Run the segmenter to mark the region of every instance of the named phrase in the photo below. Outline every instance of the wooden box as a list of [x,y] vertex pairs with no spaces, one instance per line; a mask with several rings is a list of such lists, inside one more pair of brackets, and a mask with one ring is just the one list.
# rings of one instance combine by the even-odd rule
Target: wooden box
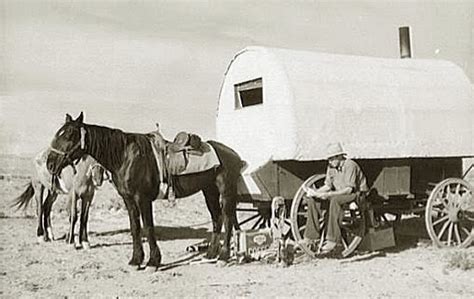
[[377,229],[372,228],[368,230],[370,231],[365,235],[358,248],[360,250],[375,251],[395,246],[395,241],[393,228],[390,226],[384,226],[386,227],[375,228]]
[[258,259],[265,250],[269,249],[273,241],[270,229],[261,229],[259,230],[252,230],[238,231],[234,234],[235,248],[235,254],[242,256],[249,256]]

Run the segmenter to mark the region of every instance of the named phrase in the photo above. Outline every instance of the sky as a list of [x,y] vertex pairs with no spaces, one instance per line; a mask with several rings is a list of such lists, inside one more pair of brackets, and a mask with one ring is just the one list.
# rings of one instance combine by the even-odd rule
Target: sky
[[76,117],[82,110],[85,114],[85,122],[119,128],[128,132],[148,132],[154,130],[157,121],[168,140],[181,130],[198,133],[205,139],[214,137],[216,112],[220,86],[227,66],[235,53],[247,46],[258,45],[345,54],[399,59],[398,26],[411,25],[414,58],[419,59],[446,59],[462,67],[473,83],[474,77],[474,1],[207,1],[34,1],[0,0],[0,153],[29,156],[48,146],[54,134],[64,121],[66,112]]

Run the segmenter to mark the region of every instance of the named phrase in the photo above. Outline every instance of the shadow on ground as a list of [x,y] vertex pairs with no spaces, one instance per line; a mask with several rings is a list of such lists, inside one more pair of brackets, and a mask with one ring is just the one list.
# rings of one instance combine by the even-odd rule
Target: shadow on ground
[[395,246],[393,247],[387,248],[372,252],[358,252],[354,255],[347,258],[343,258],[343,263],[361,262],[374,259],[375,258],[385,257],[387,253],[399,253],[406,250],[422,246],[423,247],[432,246],[432,243],[426,230],[424,218],[415,216],[403,219],[398,222],[390,222],[394,230]]
[[[154,230],[157,240],[164,241],[170,240],[187,239],[202,239],[208,237],[209,234],[206,228],[179,227],[159,226],[155,226]],[[91,232],[90,235],[101,236],[112,236],[125,233],[129,234],[131,229],[119,229],[117,230],[101,232]]]
[[431,246],[431,241],[426,229],[425,225],[425,221],[423,217],[411,217],[413,218],[403,219],[398,223],[394,223],[394,227],[395,241],[396,247],[386,249],[385,251],[394,253],[403,251],[408,249],[417,247],[421,245],[427,246]]

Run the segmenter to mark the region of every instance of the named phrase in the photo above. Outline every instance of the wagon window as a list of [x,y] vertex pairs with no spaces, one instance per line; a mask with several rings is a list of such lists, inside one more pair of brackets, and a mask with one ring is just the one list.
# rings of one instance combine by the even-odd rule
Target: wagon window
[[250,81],[248,81],[234,85],[235,93],[235,109],[240,109],[249,106],[257,105],[263,103],[263,93],[262,78],[258,78]]

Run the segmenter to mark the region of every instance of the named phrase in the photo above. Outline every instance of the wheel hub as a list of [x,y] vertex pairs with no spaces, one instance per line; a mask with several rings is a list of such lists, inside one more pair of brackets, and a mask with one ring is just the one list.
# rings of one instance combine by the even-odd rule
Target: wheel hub
[[460,219],[462,219],[462,211],[456,208],[453,208],[448,212],[449,220],[454,223],[459,222]]

